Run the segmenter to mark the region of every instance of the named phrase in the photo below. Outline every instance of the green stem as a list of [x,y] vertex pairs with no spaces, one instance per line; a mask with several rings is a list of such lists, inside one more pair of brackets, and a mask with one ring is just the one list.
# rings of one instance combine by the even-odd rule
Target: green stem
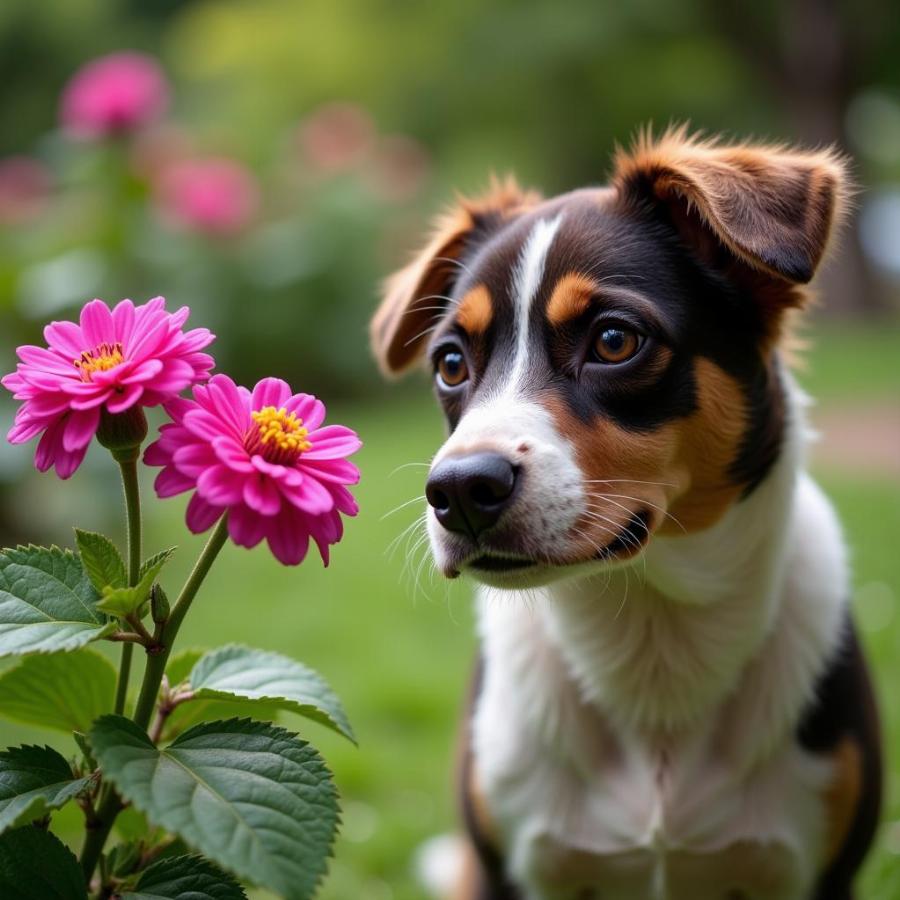
[[148,656],[143,680],[133,719],[143,729],[147,729],[153,713],[168,658],[182,623],[201,585],[219,552],[228,539],[227,518],[223,516],[209,538],[171,611],[162,629],[160,637],[160,650]]
[[[140,494],[137,470],[137,451],[133,454],[114,454],[119,462],[126,508],[127,534],[128,584],[133,586],[138,583],[141,560],[141,531]],[[123,643],[122,653],[116,689],[114,712],[120,714],[124,713],[133,655],[133,643]]]
[[[139,446],[122,450],[113,450],[113,455],[120,467],[126,513],[127,551],[127,572],[128,584],[132,586],[138,583],[141,560],[141,527],[140,496],[137,463],[139,456]],[[107,782],[101,788],[96,814],[89,819],[81,856],[81,862],[86,881],[90,882],[115,819],[122,806],[120,798]],[[123,645],[116,686],[114,712],[119,715],[124,714],[130,677],[134,645],[126,641]]]
[[[184,618],[215,559],[227,540],[228,534],[226,517],[223,516],[208,540],[184,586],[160,634],[160,645],[158,651],[148,655],[140,693],[133,719],[142,729],[147,729],[155,707],[166,665],[173,644]],[[90,882],[106,841],[122,805],[117,793],[106,784],[102,790],[95,817],[89,824],[81,856],[81,862],[86,881]]]

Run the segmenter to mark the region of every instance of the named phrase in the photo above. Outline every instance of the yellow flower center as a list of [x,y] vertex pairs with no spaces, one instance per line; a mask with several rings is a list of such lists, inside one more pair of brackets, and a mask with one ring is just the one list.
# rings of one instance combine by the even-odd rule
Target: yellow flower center
[[283,463],[291,461],[304,452],[311,449],[312,445],[308,439],[308,431],[303,425],[303,421],[293,413],[288,413],[284,407],[277,409],[271,405],[250,413],[257,426],[255,430],[251,429],[245,439],[245,446],[250,453],[259,453],[271,462]]
[[121,343],[103,343],[91,351],[83,351],[80,357],[73,360],[73,364],[80,370],[83,381],[88,382],[92,380],[91,376],[94,372],[110,370],[124,361]]

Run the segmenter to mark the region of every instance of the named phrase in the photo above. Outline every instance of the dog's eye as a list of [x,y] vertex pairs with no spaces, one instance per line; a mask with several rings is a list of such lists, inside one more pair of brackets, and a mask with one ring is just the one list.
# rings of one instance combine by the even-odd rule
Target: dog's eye
[[444,386],[453,388],[460,385],[468,379],[468,368],[464,357],[459,351],[451,350],[442,354],[437,361],[437,373],[439,380]]
[[640,348],[642,341],[641,335],[629,329],[617,327],[606,327],[599,331],[593,341],[592,350],[596,361],[607,364],[615,364],[624,362],[634,356]]

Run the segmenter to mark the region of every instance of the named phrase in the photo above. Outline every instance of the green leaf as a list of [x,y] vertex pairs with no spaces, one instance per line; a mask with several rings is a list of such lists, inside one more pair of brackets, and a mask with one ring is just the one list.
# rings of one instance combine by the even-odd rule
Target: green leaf
[[55,547],[45,548],[32,546],[0,550],[0,656],[73,650],[110,633],[115,627],[97,607],[98,595],[79,559],[72,553]]
[[174,551],[170,550],[156,555],[146,562],[142,568],[142,575],[138,584],[132,587],[104,588],[102,592],[102,598],[98,604],[99,609],[116,616],[124,617],[136,612],[149,598],[152,586],[159,573]]
[[24,746],[0,752],[0,833],[42,817],[52,810],[58,809],[89,786],[90,778],[75,778],[67,761],[56,751],[48,747]]
[[235,875],[274,890],[288,900],[309,900],[325,870],[338,819],[337,797],[329,771],[313,747],[274,725],[243,719],[207,723],[188,730],[165,749],[155,748],[144,731],[124,717],[107,715],[96,721],[90,740],[106,778],[114,784],[122,796],[146,813],[151,822],[182,837],[188,844]]
[[135,888],[122,894],[122,900],[196,900],[246,900],[246,894],[237,882],[209,861],[199,856],[180,856],[160,860],[149,867],[143,872]]
[[110,539],[100,533],[84,531],[77,528],[75,530],[77,548],[84,568],[97,591],[101,592],[107,587],[117,588],[127,586],[125,564],[117,548]]
[[165,673],[171,686],[174,687],[188,680],[190,673],[196,664],[208,651],[198,648],[185,648],[172,654],[168,661]]
[[90,649],[83,649],[76,652],[27,658],[0,675],[0,715],[18,721],[61,730],[87,732],[95,719],[113,708],[116,678],[115,668],[104,656]]
[[5,900],[87,900],[87,893],[82,870],[74,855],[55,835],[43,829],[31,825],[9,831],[0,836],[0,896]]
[[[171,714],[163,731],[163,736],[167,741],[200,722],[240,717],[248,712],[248,702],[244,700],[195,700],[179,704]],[[208,651],[195,648],[188,648],[173,654],[168,663],[166,670],[166,675],[172,688],[186,683],[191,672],[196,664]],[[277,704],[269,704],[256,701],[252,706],[254,716],[259,720],[271,721],[277,718],[279,711]]]
[[294,712],[320,723],[355,742],[355,737],[340,701],[322,677],[313,670],[278,653],[256,650],[238,645],[230,645],[210,652],[197,662],[188,678],[196,699],[243,700],[273,704],[279,708]]
[[141,564],[139,571],[139,579],[142,579],[149,571],[154,570],[157,576],[162,568],[173,556],[177,548],[175,547],[170,547],[151,556]]

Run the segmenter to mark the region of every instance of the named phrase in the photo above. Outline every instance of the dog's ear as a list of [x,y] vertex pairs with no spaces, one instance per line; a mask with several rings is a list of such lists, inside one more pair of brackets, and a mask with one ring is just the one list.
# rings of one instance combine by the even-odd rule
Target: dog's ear
[[465,271],[462,256],[503,222],[539,200],[536,194],[522,190],[511,177],[501,181],[493,179],[487,192],[475,199],[459,198],[455,206],[436,220],[432,238],[408,265],[386,280],[382,302],[371,323],[370,332],[373,351],[382,371],[389,375],[397,375],[414,363],[422,352],[432,323],[438,319],[449,305],[448,296],[461,272]]
[[[623,197],[642,199],[665,204],[682,237],[707,261],[727,265],[736,262],[789,285],[807,284],[823,257],[831,231],[845,209],[848,190],[846,163],[834,150],[804,152],[780,146],[727,145],[690,136],[684,126],[668,130],[659,140],[644,132],[630,151],[619,151],[615,158],[613,183]],[[785,290],[785,296],[800,296],[800,292]]]

